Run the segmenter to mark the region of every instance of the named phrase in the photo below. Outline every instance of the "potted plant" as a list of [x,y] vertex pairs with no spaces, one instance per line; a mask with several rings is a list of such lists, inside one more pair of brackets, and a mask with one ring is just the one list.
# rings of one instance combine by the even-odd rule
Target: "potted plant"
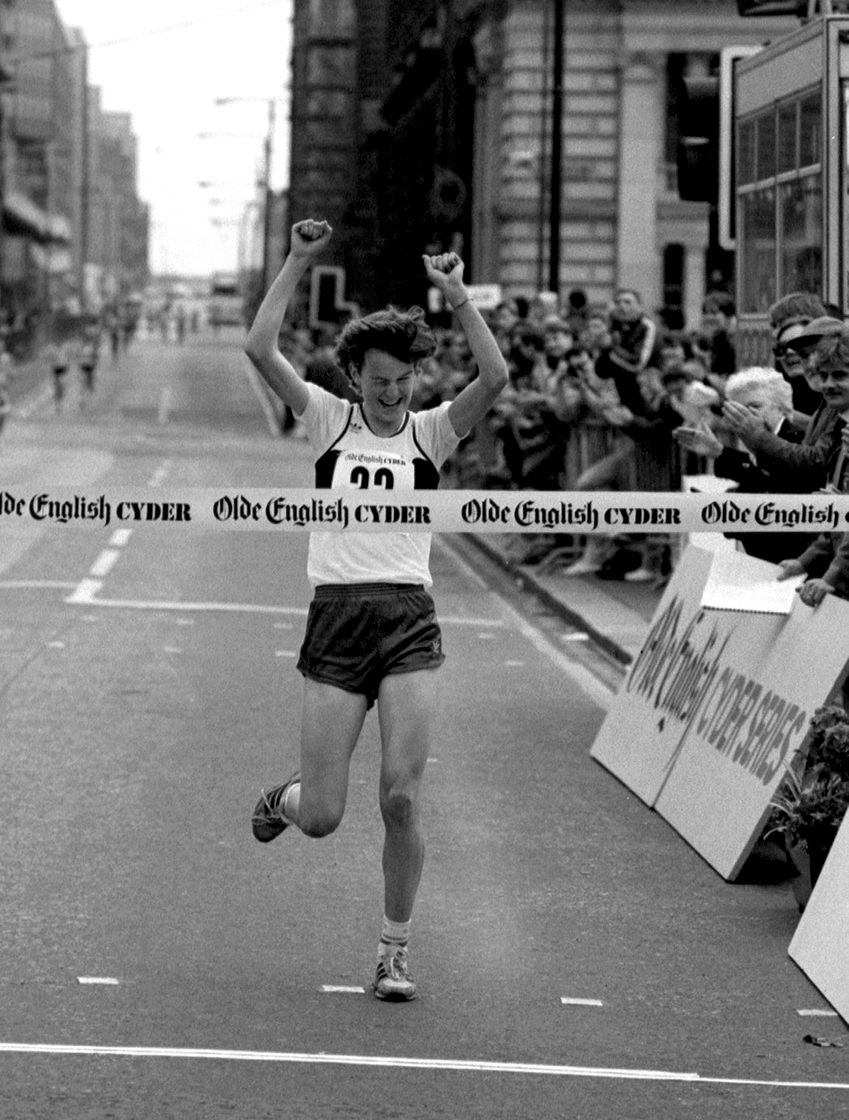
[[811,720],[809,734],[803,749],[790,763],[784,778],[771,803],[772,811],[764,833],[765,837],[778,834],[782,837],[789,862],[796,873],[791,883],[801,912],[804,908],[849,804],[849,712],[839,705],[826,705],[816,710]]

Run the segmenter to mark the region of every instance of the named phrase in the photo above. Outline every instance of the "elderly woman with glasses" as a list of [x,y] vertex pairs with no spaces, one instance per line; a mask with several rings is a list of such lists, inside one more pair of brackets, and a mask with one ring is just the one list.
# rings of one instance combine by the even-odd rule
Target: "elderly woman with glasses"
[[[810,493],[820,488],[828,457],[832,454],[835,428],[840,418],[838,413],[822,396],[819,378],[808,369],[807,357],[823,337],[842,330],[844,325],[840,320],[822,317],[804,324],[796,321],[798,332],[790,332],[791,322],[784,322],[775,336],[787,350],[796,350],[802,354],[806,364],[795,379],[788,378],[793,386],[800,380],[817,391],[816,408],[805,426],[801,443],[795,444],[768,430],[745,408],[737,402],[727,401],[723,408],[723,418],[726,428],[754,454],[758,467],[768,471],[776,481],[775,492]],[[794,412],[794,421],[798,424],[799,416]]]

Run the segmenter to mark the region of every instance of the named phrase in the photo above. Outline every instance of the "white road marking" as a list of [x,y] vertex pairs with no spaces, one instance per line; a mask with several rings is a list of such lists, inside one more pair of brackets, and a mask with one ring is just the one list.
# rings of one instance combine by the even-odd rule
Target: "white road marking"
[[797,1013],[801,1016],[814,1017],[837,1017],[838,1013],[831,1009],[824,1009],[816,1008],[814,1009],[799,1009]]
[[492,619],[472,618],[460,616],[448,616],[438,615],[438,620],[440,624],[482,627],[483,626],[489,627],[504,628],[506,624],[503,619]]
[[158,411],[157,420],[158,424],[162,426],[166,425],[168,421],[172,402],[172,396],[170,388],[164,387],[161,392]]
[[103,583],[95,580],[83,580],[65,602],[69,604],[119,609],[186,612],[233,612],[283,614],[306,616],[307,608],[283,607],[236,603],[103,599],[95,598]]
[[562,636],[561,640],[564,642],[582,642],[589,641],[591,636],[586,632],[577,632]]
[[133,531],[132,529],[123,528],[114,531],[109,541],[109,545],[113,547],[123,547],[128,543]]
[[0,589],[11,589],[15,590],[26,589],[68,589],[77,587],[76,583],[61,581],[35,580],[11,580],[9,581],[0,581]]
[[[306,607],[295,607],[232,603],[109,599],[95,598],[103,583],[93,579],[84,579],[75,588],[74,592],[65,600],[67,604],[138,610],[197,612],[234,612],[276,614],[304,617],[308,614]],[[495,626],[505,626],[503,620],[487,620],[459,617],[439,617],[440,625],[479,626],[483,624]]]
[[326,993],[340,993],[361,994],[365,994],[365,989],[361,986],[324,985],[322,985],[322,991]]
[[[606,711],[611,706],[615,693],[582,666],[572,661],[552,643],[538,630],[524,619],[507,601],[499,597],[499,605],[510,624],[514,627],[540,652],[547,657],[564,672],[600,707]],[[475,571],[464,558],[445,544],[440,545],[466,574],[470,575]]]
[[148,487],[158,487],[162,485],[170,472],[172,464],[170,459],[165,459],[158,466],[151,477],[148,481]]
[[591,998],[569,997],[561,997],[561,1004],[566,1005],[592,1006],[597,1007],[603,1006],[603,1002],[600,1000]]
[[77,979],[78,983],[84,985],[97,985],[116,986],[120,983],[117,978],[105,977],[95,977],[79,976]]
[[521,634],[540,652],[547,657],[565,673],[600,707],[605,711],[609,709],[616,694],[584,667],[572,661],[552,644],[545,636],[529,623],[508,603],[503,602],[502,607]]
[[492,640],[495,638],[495,634],[490,632],[482,632],[477,635],[479,640]]
[[275,652],[275,656],[283,658],[292,658],[296,657],[296,652],[294,651],[279,650]]
[[92,566],[89,572],[89,576],[100,578],[105,577],[111,570],[121,555],[120,551],[116,549],[105,549],[99,555]]
[[522,667],[526,664],[523,660],[505,660],[504,665],[507,667]]
[[0,1053],[77,1056],[192,1059],[251,1062],[332,1065],[463,1072],[473,1072],[630,1080],[734,1085],[744,1087],[758,1087],[849,1091],[849,1082],[799,1081],[758,1078],[731,1078],[701,1075],[697,1072],[605,1067],[592,1067],[531,1063],[361,1055],[159,1047],[108,1046],[0,1042]]
[[81,580],[76,587],[72,594],[64,601],[68,604],[81,604],[90,605],[94,604],[94,597],[102,586],[102,581],[88,578]]

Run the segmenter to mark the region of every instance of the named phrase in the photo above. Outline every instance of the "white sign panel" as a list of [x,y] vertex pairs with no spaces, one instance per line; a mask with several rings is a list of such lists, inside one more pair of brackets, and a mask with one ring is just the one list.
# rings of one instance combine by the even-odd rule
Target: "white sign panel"
[[846,816],[836,837],[789,947],[789,955],[845,1020],[849,1023],[849,816]]
[[[734,878],[757,840],[785,768],[805,738],[812,713],[824,700],[843,671],[848,654],[843,638],[849,631],[849,604],[830,596],[815,611],[797,600],[788,616],[705,609],[700,605],[714,555],[693,547],[686,550],[655,614],[644,645],[631,667],[590,753],[659,813],[725,878]],[[754,576],[760,578],[760,565],[753,564]]]
[[467,285],[467,290],[471,299],[480,310],[494,310],[502,301],[503,296],[501,284],[477,284]]

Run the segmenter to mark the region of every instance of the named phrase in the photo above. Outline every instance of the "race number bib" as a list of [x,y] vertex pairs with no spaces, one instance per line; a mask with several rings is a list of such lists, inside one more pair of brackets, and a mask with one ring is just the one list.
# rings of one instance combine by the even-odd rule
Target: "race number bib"
[[377,489],[389,490],[414,488],[414,469],[411,461],[398,455],[376,451],[359,451],[351,450],[341,452],[336,460],[332,484],[333,488],[372,490]]

